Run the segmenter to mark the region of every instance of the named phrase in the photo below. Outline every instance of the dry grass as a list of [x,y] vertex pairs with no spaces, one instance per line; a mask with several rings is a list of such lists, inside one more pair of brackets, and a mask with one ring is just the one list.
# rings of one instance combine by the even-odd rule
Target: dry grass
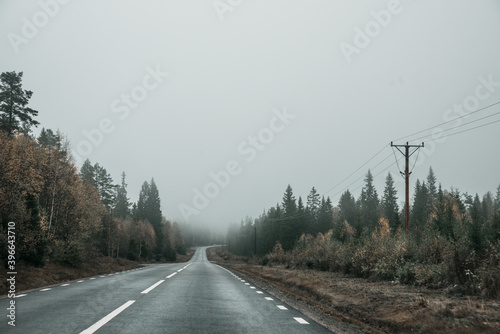
[[366,279],[349,277],[338,273],[299,269],[288,269],[283,266],[272,267],[231,262],[231,258],[225,254],[226,261],[214,250],[209,253],[210,259],[250,276],[268,283],[311,303],[313,307],[321,308],[327,314],[339,321],[350,323],[369,332],[381,332],[408,333],[412,332],[429,333],[500,333],[500,300],[484,299],[478,296],[470,297],[460,297],[443,290],[409,286],[388,282],[372,282]]

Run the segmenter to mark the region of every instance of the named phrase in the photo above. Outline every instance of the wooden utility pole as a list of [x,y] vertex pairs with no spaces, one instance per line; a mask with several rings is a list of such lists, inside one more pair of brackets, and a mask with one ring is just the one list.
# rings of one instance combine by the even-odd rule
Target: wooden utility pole
[[[404,145],[395,145],[391,141],[391,147],[396,147],[405,157],[405,172],[400,172],[405,178],[405,228],[407,232],[409,229],[409,217],[410,213],[409,208],[409,177],[411,173],[409,170],[409,157],[415,153],[419,148],[424,147],[424,142],[420,145],[409,145],[408,142]],[[404,146],[405,150],[404,152],[399,148]],[[410,147],[416,148],[410,153]]]

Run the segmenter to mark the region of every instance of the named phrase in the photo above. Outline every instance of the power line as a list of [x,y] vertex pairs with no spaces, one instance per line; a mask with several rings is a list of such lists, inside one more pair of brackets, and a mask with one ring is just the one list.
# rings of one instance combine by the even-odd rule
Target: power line
[[[487,118],[500,114],[500,112],[496,112],[496,113],[477,119],[448,129],[443,130],[442,133],[456,129],[466,125],[468,125]],[[470,129],[473,129],[488,125],[498,122],[499,121],[493,121],[495,122],[486,123],[480,126],[478,126]],[[428,134],[427,136],[420,137],[413,140],[420,140],[428,138],[430,138]],[[464,130],[456,133],[460,133],[468,131],[469,130]]]
[[447,135],[448,137],[462,133],[466,132],[479,128],[490,125],[496,123],[500,122],[500,120],[498,120],[484,124],[471,128],[460,131],[450,134]]
[[[395,139],[394,141],[398,141],[402,139],[409,138],[413,136],[424,132],[435,128],[455,121],[462,118],[467,117],[471,115],[481,111],[489,108],[498,104],[500,104],[500,101],[494,103],[469,113],[465,115],[460,116],[453,119],[433,126],[425,129],[400,138]],[[417,140],[419,139],[415,139],[413,140]]]
[[[356,183],[364,177],[366,176],[364,175],[363,175],[360,177],[352,182],[340,191],[331,196],[333,197],[331,198],[336,198],[337,196],[338,195],[345,192],[345,191],[349,189],[349,187]],[[370,169],[374,170],[376,168],[390,157],[391,157],[392,154],[389,154],[389,155],[372,168]],[[392,163],[381,172],[380,172],[373,176],[373,177],[377,176],[383,172],[391,166],[395,164],[395,162]],[[360,185],[352,190],[353,191],[357,190],[358,189],[364,185]],[[396,160],[397,163],[397,161],[402,159],[402,156],[400,159]]]
[[337,187],[348,179],[362,168],[377,156],[388,146],[384,145],[379,151],[364,163],[357,169],[342,180],[333,187],[327,191],[322,194],[324,195],[328,193]]

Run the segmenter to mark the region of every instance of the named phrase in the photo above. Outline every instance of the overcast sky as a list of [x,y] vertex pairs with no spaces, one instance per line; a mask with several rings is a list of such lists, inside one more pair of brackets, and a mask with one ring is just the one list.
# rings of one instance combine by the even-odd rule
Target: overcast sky
[[[389,143],[398,139],[397,144],[426,142],[411,176],[412,189],[417,178],[424,179],[431,165],[441,185],[479,194],[495,190],[500,183],[500,123],[451,136],[446,135],[500,119],[500,114],[429,138],[433,130],[446,129],[500,112],[500,104],[473,114],[474,110],[500,102],[500,0],[469,1],[435,1],[219,0],[106,0],[50,0],[32,1],[0,0],[0,71],[24,71],[23,87],[34,92],[29,106],[39,111],[40,128],[60,129],[71,142],[78,166],[87,158],[105,167],[118,184],[122,170],[126,172],[130,200],[136,201],[142,183],[154,177],[160,191],[163,213],[168,219],[211,225],[238,222],[247,215],[255,217],[280,201],[288,183],[304,200],[312,186],[335,202],[348,185],[356,197],[360,194],[363,176],[371,167],[379,195],[383,192],[384,180],[388,170],[394,175],[401,202],[404,198],[404,184],[396,165],[384,169],[396,161]],[[346,181],[330,190],[379,151],[377,156]],[[406,136],[448,121],[445,125],[410,137]]]

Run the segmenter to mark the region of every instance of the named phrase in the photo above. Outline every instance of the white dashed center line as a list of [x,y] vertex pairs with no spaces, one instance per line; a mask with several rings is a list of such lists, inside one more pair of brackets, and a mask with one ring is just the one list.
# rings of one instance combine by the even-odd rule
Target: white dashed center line
[[148,293],[159,285],[165,281],[163,280],[161,280],[159,281],[147,289],[141,292],[141,294],[146,294]]
[[40,291],[48,291],[52,289],[50,288],[47,288],[39,290]]
[[61,287],[68,286],[71,284],[67,283],[66,284],[62,284]]
[[78,283],[85,282],[82,280],[78,281],[76,282]]
[[93,325],[87,329],[81,332],[80,334],[91,334],[95,332],[104,325],[111,320],[116,316],[135,302],[136,301],[132,300],[127,302],[106,316]]
[[295,320],[301,324],[309,324],[307,321],[300,317],[294,317]]
[[245,283],[245,285],[250,285],[250,283]]
[[258,295],[259,294],[263,294],[263,292],[261,291],[256,291]]
[[288,310],[285,306],[281,305],[277,305],[278,308],[282,310]]
[[19,294],[21,295],[16,295],[15,298],[18,298],[26,296],[28,294]]
[[269,297],[265,297],[265,299],[269,301],[273,301],[273,298]]
[[172,277],[178,273],[176,272],[174,273],[173,273],[165,278],[167,278],[167,279]]

